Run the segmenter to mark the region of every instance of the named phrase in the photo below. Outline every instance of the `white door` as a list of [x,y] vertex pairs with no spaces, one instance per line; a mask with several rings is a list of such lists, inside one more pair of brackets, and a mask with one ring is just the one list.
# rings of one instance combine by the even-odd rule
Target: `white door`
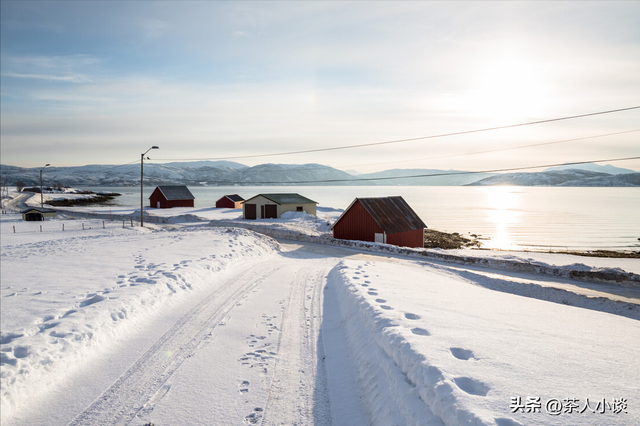
[[159,201],[157,201],[157,207],[158,209],[161,208],[161,202]]
[[377,243],[386,243],[386,235],[383,233],[375,233],[375,237],[374,235],[375,241]]

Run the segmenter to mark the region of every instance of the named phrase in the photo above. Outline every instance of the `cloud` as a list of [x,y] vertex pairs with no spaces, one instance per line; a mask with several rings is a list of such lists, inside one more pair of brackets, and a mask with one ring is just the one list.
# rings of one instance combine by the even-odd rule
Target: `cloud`
[[91,78],[87,76],[77,74],[73,75],[59,75],[37,74],[30,74],[8,73],[1,74],[6,77],[18,78],[33,79],[45,80],[52,81],[58,81],[76,83],[85,83],[91,81]]

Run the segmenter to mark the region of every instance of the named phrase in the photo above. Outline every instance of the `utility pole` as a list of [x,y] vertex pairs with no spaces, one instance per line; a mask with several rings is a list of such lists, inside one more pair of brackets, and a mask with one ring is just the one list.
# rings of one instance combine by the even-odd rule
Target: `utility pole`
[[46,164],[41,170],[40,168],[40,182],[41,206],[41,210],[43,207],[43,183],[42,174],[45,167],[50,166],[50,164]]
[[143,226],[144,201],[143,196],[143,170],[144,156],[152,149],[159,149],[159,147],[157,146],[153,146],[150,148],[145,152],[141,154],[141,179],[140,181],[141,185],[140,198],[141,202],[140,203],[141,208],[140,215],[140,223],[142,228]]

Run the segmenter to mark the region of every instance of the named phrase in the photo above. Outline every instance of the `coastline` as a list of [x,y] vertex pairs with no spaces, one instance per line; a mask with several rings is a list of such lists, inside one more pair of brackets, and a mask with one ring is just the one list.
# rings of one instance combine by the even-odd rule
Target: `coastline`
[[[457,232],[447,232],[429,228],[425,228],[425,249],[451,250],[465,250],[485,252],[496,252],[511,253],[515,252],[526,253],[540,253],[564,255],[572,255],[585,257],[598,258],[640,259],[640,251],[630,250],[604,250],[600,249],[590,250],[535,250],[524,248],[504,249],[483,247],[482,241],[488,239],[476,234],[463,235]],[[88,191],[84,191],[76,193],[51,194],[45,192],[45,205],[53,207],[72,207],[85,208],[94,206],[99,207],[118,207],[127,210],[126,206],[118,206],[114,202],[121,194],[114,192],[105,193]],[[167,220],[172,222],[185,215],[194,216],[195,221],[210,221],[208,217],[199,217],[198,213],[206,209],[194,209],[192,214],[184,212],[175,212],[165,219],[163,214],[158,216],[162,222]],[[147,212],[147,220],[153,221],[155,214],[149,215],[149,212],[160,213],[154,209]],[[86,217],[96,217],[96,211],[86,212]],[[47,195],[64,195],[55,199],[46,199]],[[73,211],[74,216],[83,216],[83,211]],[[60,213],[72,213],[64,210]],[[139,208],[131,207],[138,212]],[[31,193],[33,197],[39,193]]]

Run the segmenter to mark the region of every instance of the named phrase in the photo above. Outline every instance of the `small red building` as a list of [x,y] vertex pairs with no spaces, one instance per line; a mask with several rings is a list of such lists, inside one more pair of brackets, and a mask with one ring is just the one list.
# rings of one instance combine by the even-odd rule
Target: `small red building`
[[330,228],[333,232],[334,238],[385,243],[399,246],[423,248],[424,244],[424,234],[425,224],[401,196],[392,197],[366,198],[356,198]]
[[216,208],[224,208],[241,209],[243,204],[245,200],[237,194],[230,195],[226,195],[219,199],[216,203]]
[[155,208],[189,207],[194,207],[194,202],[195,198],[186,186],[158,186],[153,192],[149,198],[150,200],[150,207]]

